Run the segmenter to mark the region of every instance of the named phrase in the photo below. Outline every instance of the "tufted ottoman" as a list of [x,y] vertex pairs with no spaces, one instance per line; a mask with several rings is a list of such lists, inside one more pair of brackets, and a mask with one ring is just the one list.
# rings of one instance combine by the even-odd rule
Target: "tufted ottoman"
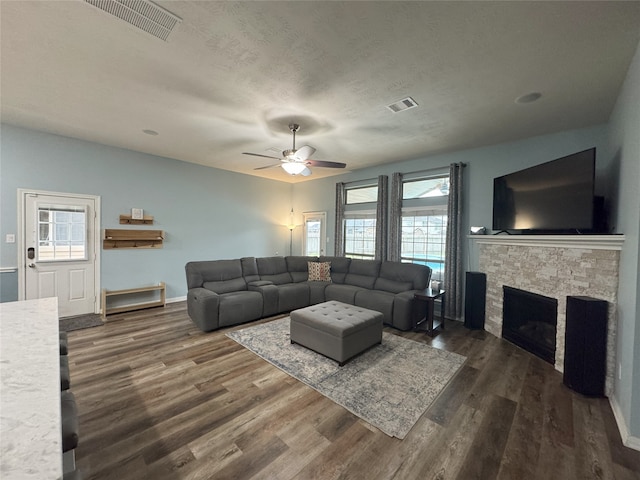
[[375,345],[382,342],[383,314],[379,312],[335,301],[329,301],[290,312],[290,335],[291,343],[295,343],[315,351],[338,362],[342,366],[349,359]]

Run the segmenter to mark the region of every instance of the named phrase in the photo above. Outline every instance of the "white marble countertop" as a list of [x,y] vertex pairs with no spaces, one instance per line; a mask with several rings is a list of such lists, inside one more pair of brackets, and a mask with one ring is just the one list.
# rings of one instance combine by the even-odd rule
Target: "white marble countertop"
[[57,297],[36,300],[0,303],[0,478],[26,480],[30,479],[45,480],[62,478],[62,456],[60,388],[59,331]]

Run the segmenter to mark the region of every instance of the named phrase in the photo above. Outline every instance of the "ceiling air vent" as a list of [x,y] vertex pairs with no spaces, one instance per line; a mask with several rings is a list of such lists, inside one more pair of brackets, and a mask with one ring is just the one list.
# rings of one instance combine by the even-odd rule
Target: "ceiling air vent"
[[156,37],[166,41],[173,30],[181,21],[181,19],[150,1],[146,0],[86,0],[84,1]]
[[413,108],[419,105],[410,97],[406,98],[392,104],[391,104],[386,107],[393,112],[396,113]]

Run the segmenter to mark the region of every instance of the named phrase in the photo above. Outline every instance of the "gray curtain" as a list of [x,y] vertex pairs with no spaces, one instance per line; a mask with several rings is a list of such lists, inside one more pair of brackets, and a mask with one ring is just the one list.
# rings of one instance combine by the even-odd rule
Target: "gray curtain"
[[400,261],[401,255],[401,231],[402,209],[403,186],[402,181],[403,177],[401,173],[395,172],[392,177],[390,201],[389,226],[389,231],[388,260],[393,261]]
[[458,319],[462,316],[462,282],[463,273],[462,250],[462,206],[463,170],[465,165],[461,163],[457,164],[450,164],[450,188],[448,198],[445,261],[445,277],[444,282],[446,306],[445,316],[449,318]]
[[344,256],[344,230],[343,226],[344,220],[344,209],[346,197],[345,184],[341,182],[336,183],[335,229],[334,236],[334,255],[339,257]]
[[388,225],[388,178],[385,174],[378,176],[378,192],[376,214],[376,231],[375,254],[375,259],[384,261],[387,259]]

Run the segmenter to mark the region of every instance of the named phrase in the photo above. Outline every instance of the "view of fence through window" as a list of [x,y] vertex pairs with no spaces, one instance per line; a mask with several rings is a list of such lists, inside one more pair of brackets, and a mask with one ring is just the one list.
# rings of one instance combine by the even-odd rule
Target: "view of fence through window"
[[83,206],[73,207],[38,207],[38,261],[82,260],[86,259],[86,212]]
[[432,279],[440,281],[444,280],[444,270],[445,248],[447,217],[446,212],[431,211],[433,212],[423,213],[403,214],[402,223],[401,261],[426,265],[432,269]]
[[359,217],[345,218],[345,257],[363,259],[373,259],[375,256],[375,241],[376,221],[374,213],[373,218],[363,216]]
[[305,224],[306,232],[305,256],[321,256],[320,240],[321,230],[321,222],[318,220],[307,220]]

